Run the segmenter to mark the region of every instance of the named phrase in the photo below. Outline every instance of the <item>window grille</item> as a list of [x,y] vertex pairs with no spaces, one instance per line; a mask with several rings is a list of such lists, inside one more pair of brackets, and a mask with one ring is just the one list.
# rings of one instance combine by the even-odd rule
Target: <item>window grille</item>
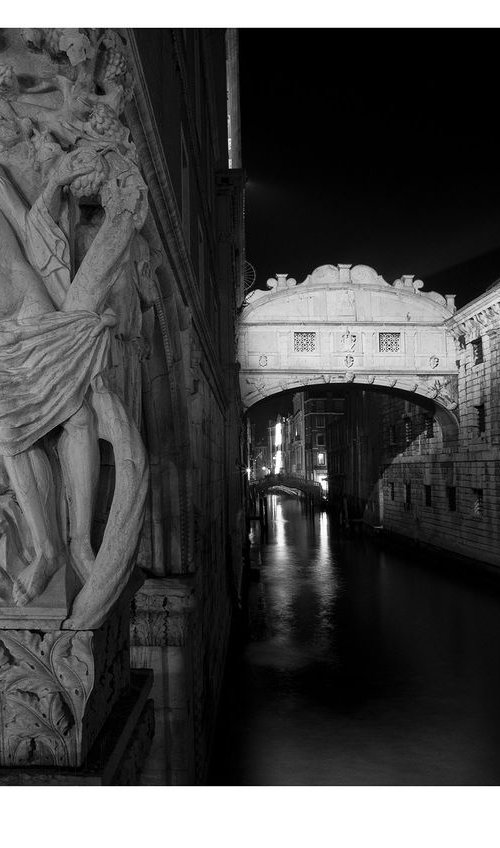
[[448,486],[447,489],[448,505],[449,511],[456,511],[456,486]]
[[379,352],[396,352],[400,351],[400,340],[401,334],[398,332],[379,332]]
[[473,363],[475,365],[482,363],[484,361],[483,352],[482,337],[472,341]]
[[316,332],[294,332],[294,352],[312,352],[316,350]]
[[413,439],[413,426],[411,418],[407,417],[404,420],[404,426],[405,440],[406,444],[410,444]]

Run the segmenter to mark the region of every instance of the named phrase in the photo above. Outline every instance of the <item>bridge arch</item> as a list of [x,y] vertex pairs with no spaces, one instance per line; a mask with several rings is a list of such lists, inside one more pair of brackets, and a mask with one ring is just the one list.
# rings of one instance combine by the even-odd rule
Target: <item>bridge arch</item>
[[313,498],[318,501],[321,500],[322,492],[320,484],[312,480],[308,480],[303,477],[296,476],[288,474],[270,474],[251,484],[256,494],[263,494],[274,490],[278,490],[291,493],[293,490],[297,490],[305,495]]
[[438,417],[448,438],[456,434],[458,422],[458,370],[456,362],[455,341],[446,323],[455,312],[454,296],[422,291],[423,282],[407,274],[389,284],[374,269],[364,265],[326,265],[316,268],[300,285],[283,273],[268,282],[269,289],[252,291],[240,316],[239,335],[240,388],[244,406],[248,409],[260,400],[280,392],[317,385],[352,385],[393,390],[433,402]]

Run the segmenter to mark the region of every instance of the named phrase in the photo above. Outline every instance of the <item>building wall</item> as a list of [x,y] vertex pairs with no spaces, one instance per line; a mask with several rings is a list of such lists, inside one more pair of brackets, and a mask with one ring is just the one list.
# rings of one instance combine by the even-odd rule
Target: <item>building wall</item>
[[[236,315],[242,299],[244,248],[243,223],[243,173],[228,167],[228,91],[232,108],[233,145],[238,143],[237,42],[231,30],[128,30],[139,81],[129,120],[150,189],[151,217],[163,261],[158,273],[160,298],[157,308],[157,336],[163,359],[153,353],[148,369],[145,414],[153,477],[150,512],[145,527],[140,563],[150,577],[136,597],[132,634],[134,664],[154,667],[158,730],[144,777],[144,783],[191,783],[204,781],[213,736],[232,617],[240,592],[244,535],[244,440],[236,364]],[[233,148],[233,163],[239,161],[239,152]]]
[[362,518],[370,524],[382,525],[386,531],[494,565],[500,565],[500,406],[498,389],[500,373],[499,314],[500,287],[497,287],[456,313],[449,325],[455,339],[459,379],[457,416],[448,415],[430,402],[407,395],[352,389],[346,396],[345,416],[329,429],[328,440],[332,504],[350,518]]

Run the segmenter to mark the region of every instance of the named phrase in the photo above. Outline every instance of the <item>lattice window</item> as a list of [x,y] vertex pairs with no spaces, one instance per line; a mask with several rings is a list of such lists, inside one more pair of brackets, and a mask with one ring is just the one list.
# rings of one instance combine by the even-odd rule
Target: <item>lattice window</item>
[[401,334],[398,332],[379,332],[379,352],[400,352],[400,346]]
[[316,350],[316,332],[294,332],[294,352],[312,352]]

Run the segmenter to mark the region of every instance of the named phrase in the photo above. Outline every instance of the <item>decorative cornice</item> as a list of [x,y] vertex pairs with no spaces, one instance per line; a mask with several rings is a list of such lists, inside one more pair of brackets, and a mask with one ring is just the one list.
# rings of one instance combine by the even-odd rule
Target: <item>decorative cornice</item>
[[302,282],[298,284],[294,278],[288,278],[287,274],[276,274],[276,278],[267,279],[267,290],[255,289],[246,297],[251,308],[260,298],[289,293],[291,288],[301,292],[311,289],[330,288],[365,289],[409,295],[430,301],[442,310],[442,316],[443,320],[452,314],[455,308],[454,303],[454,295],[443,296],[436,291],[422,292],[424,283],[412,275],[403,275],[390,284],[370,266],[340,264],[319,266]]
[[445,323],[455,340],[464,335],[467,341],[489,332],[500,330],[500,282],[460,309]]

